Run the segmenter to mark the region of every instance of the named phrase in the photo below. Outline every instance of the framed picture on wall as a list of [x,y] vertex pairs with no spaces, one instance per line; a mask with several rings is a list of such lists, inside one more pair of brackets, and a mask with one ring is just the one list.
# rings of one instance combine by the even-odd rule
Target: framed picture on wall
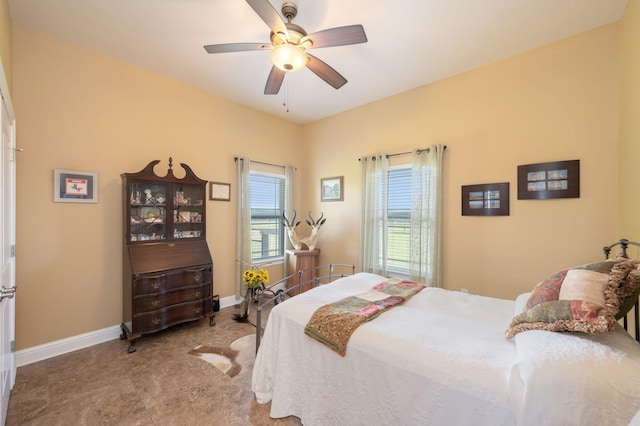
[[462,216],[508,216],[510,212],[509,209],[509,182],[504,183],[499,183],[481,184],[462,186]]
[[98,178],[97,173],[93,173],[76,171],[58,169],[54,169],[54,183],[53,196],[54,202],[81,203],[98,203]]
[[343,184],[343,176],[337,177],[321,178],[321,201],[343,201],[344,197]]
[[571,160],[569,161],[561,161],[524,165],[518,166],[518,199],[542,199],[565,198],[580,198],[580,160]]
[[230,184],[226,183],[214,182],[210,182],[210,200],[223,201],[230,201]]

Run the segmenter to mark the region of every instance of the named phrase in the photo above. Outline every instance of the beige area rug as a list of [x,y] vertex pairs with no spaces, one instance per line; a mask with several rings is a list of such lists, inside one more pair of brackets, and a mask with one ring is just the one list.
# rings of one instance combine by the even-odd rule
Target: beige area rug
[[255,347],[256,334],[251,334],[238,339],[233,342],[226,348],[214,347],[202,345],[197,346],[187,353],[197,357],[211,364],[216,368],[228,376],[233,377],[240,373],[244,367],[250,366],[253,362],[255,358]]

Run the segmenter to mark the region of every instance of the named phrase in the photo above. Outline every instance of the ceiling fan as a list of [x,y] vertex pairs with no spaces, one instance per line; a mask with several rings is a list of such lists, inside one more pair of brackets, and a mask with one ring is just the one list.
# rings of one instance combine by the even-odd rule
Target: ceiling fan
[[287,19],[286,24],[268,0],[246,0],[259,17],[269,26],[271,43],[236,43],[207,45],[203,47],[209,53],[223,53],[258,50],[271,50],[271,59],[274,64],[267,79],[264,94],[277,94],[287,72],[297,71],[305,66],[330,85],[336,89],[342,87],[347,81],[343,76],[330,66],[306,51],[313,48],[329,47],[363,43],[368,42],[362,25],[352,25],[327,29],[309,34],[301,27],[290,22],[297,14],[297,5],[293,2],[284,1],[281,8],[283,16]]

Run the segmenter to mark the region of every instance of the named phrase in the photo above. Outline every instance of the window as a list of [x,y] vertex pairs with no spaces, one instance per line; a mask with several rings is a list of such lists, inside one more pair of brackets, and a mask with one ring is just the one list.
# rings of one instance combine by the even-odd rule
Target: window
[[284,210],[285,198],[285,176],[272,173],[251,171],[250,176],[251,231],[251,256],[253,262],[257,262],[284,256],[284,230],[282,222],[282,214]]
[[389,159],[392,154],[361,157],[363,182],[362,187],[362,213],[359,256],[362,271],[381,275],[405,277],[437,287],[441,286],[441,238],[442,162],[445,145],[434,145],[426,149],[417,149],[412,151],[410,164],[398,164],[391,166]]
[[388,171],[387,200],[387,247],[386,251],[387,263],[387,271],[390,275],[394,274],[409,275],[410,249],[411,219],[411,179],[412,173],[411,168],[406,165],[392,168]]

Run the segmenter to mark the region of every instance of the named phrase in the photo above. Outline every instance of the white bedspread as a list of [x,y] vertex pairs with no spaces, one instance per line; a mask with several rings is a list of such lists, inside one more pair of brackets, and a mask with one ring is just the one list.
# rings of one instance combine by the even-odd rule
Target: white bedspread
[[[431,288],[423,290],[404,304],[359,327],[350,338],[345,358],[305,335],[303,329],[313,312],[320,306],[366,290],[385,279],[374,274],[358,274],[298,295],[272,309],[254,367],[252,388],[259,403],[271,402],[271,416],[277,418],[293,415],[299,417],[305,425],[364,425],[391,424],[414,425],[514,424],[507,384],[509,368],[515,356],[515,343],[504,338],[504,330],[514,313],[514,302]],[[448,311],[454,301],[459,307],[456,313]]]
[[304,334],[303,328],[315,310],[323,305],[366,290],[386,279],[372,274],[357,274],[296,296],[272,309],[254,367],[252,388],[259,403],[271,402],[271,417],[298,416],[305,425],[547,425],[626,425],[640,407],[640,346],[622,330],[599,336],[589,336],[579,333],[556,333],[541,331],[529,331],[518,334],[514,340],[505,340],[504,333],[514,313],[515,302],[432,288],[425,289],[405,303],[360,326],[353,334],[344,358]]
[[516,335],[517,355],[512,367],[510,386],[514,409],[518,417],[518,425],[589,425],[626,426],[640,408],[640,345],[619,326],[619,330],[596,336],[579,333],[561,333],[533,330]]

